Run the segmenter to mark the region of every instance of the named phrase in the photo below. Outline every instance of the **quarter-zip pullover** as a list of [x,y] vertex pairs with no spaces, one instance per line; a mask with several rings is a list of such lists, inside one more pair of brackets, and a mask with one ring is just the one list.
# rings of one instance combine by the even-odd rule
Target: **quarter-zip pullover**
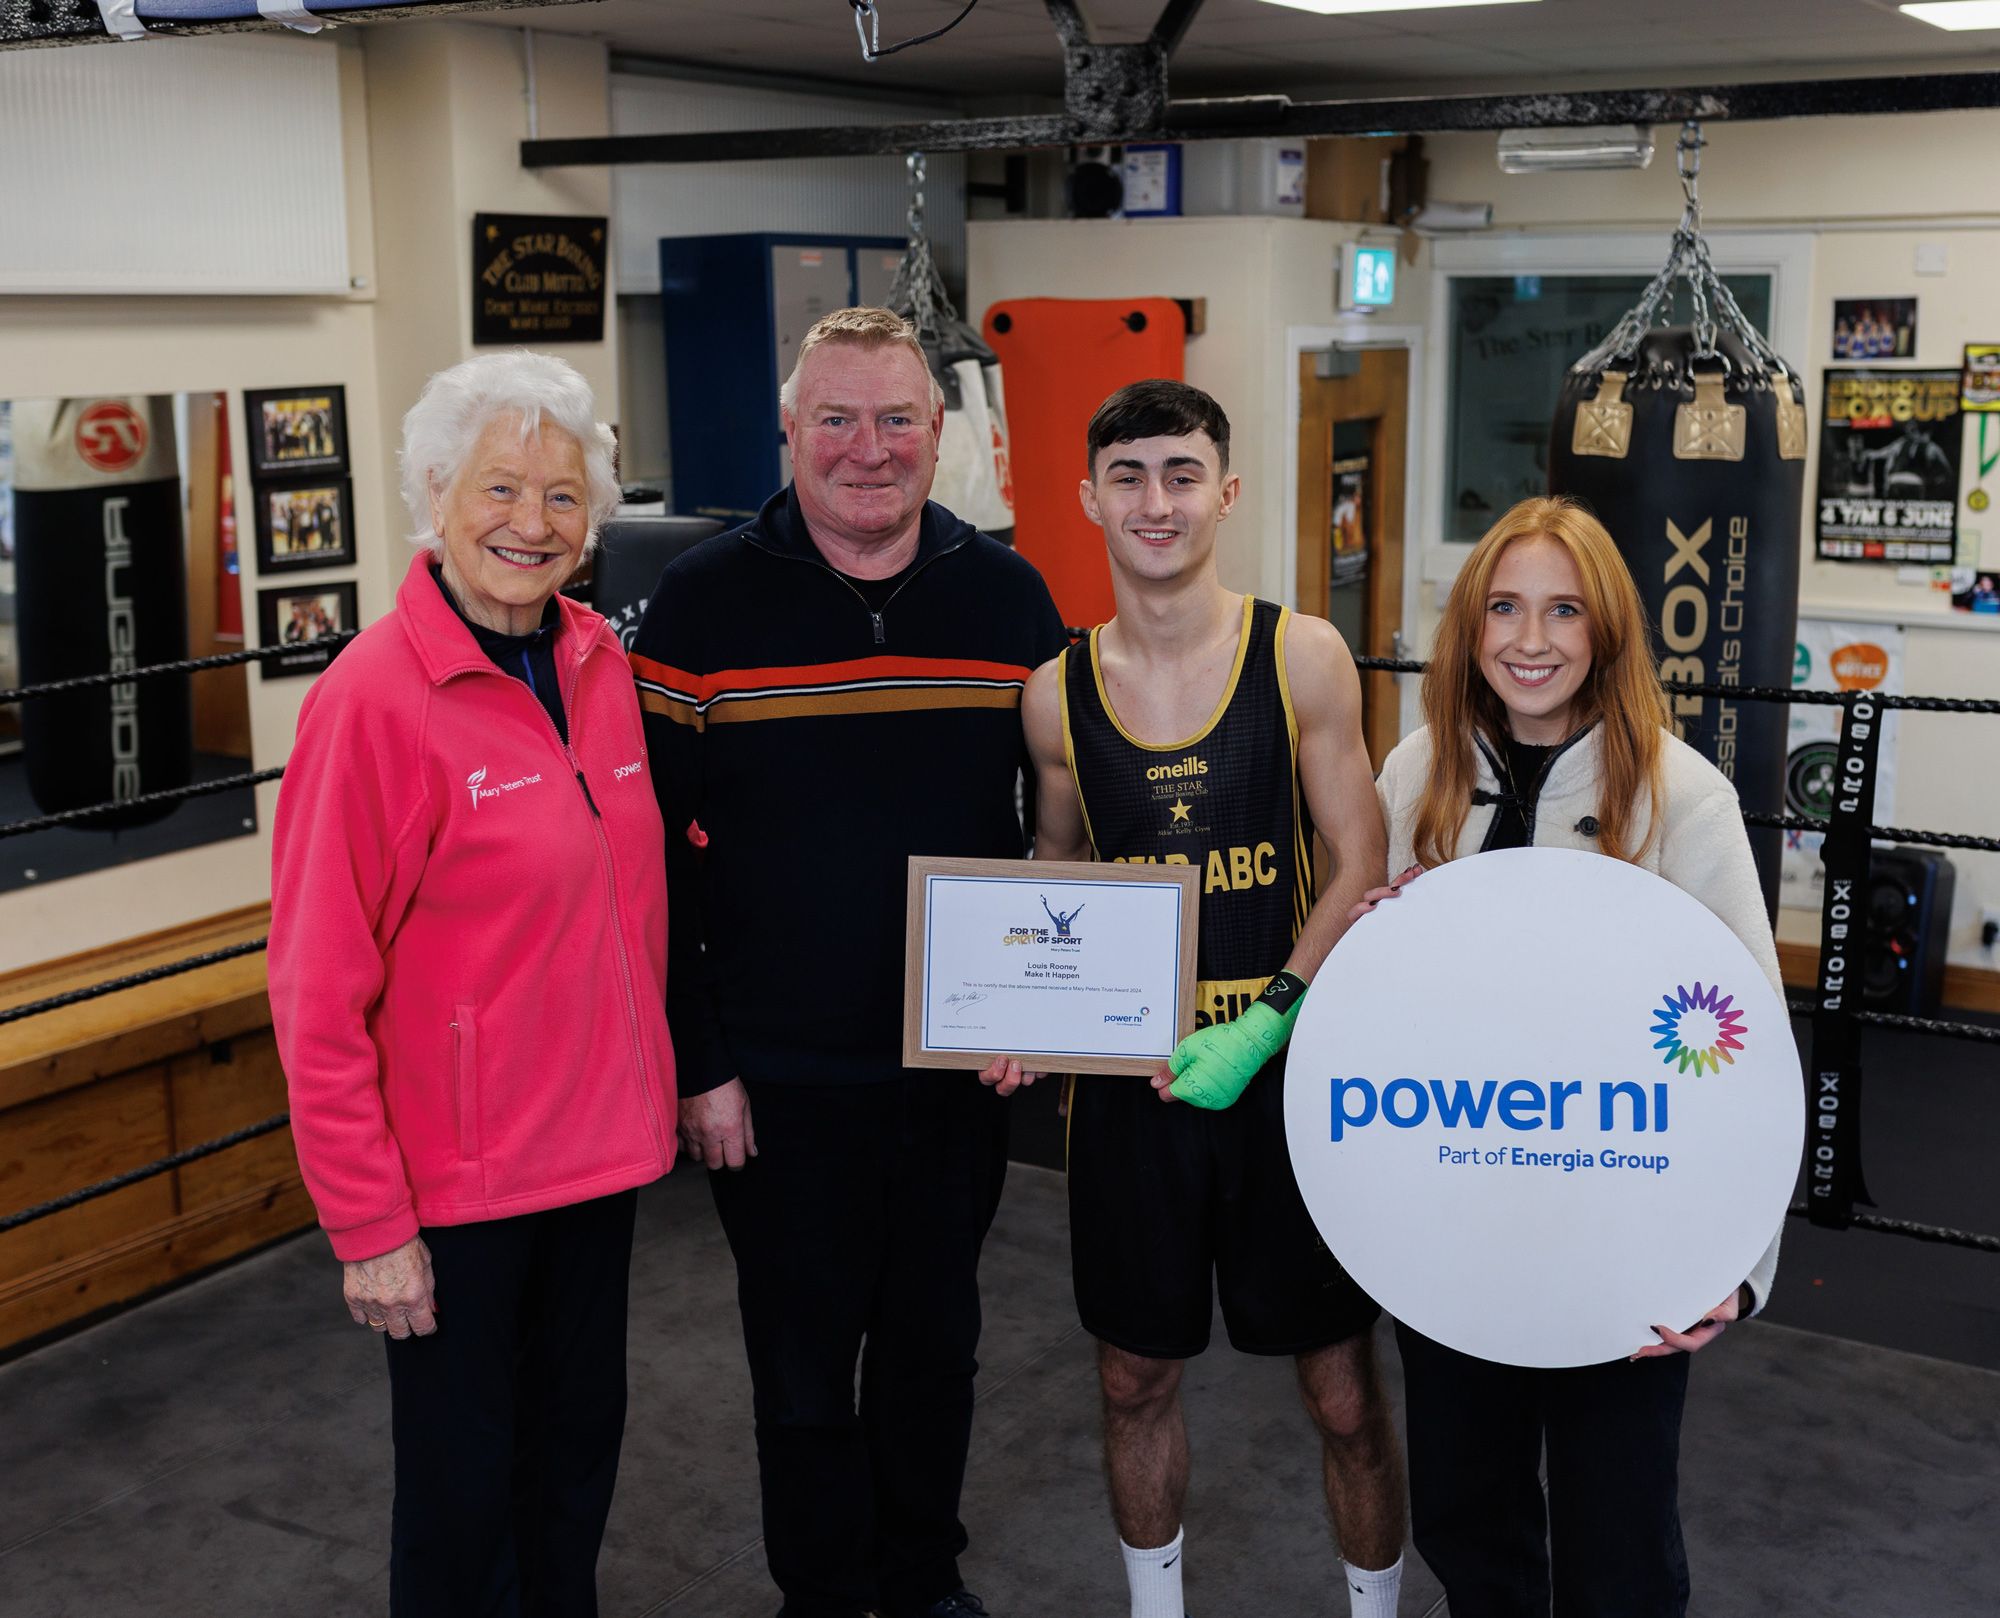
[[565,744],[568,740],[567,717],[562,707],[554,646],[562,621],[555,597],[550,597],[538,626],[524,634],[511,634],[486,627],[468,616],[445,582],[441,569],[433,568],[431,574],[441,593],[494,666],[525,683],[542,705]]
[[1024,559],[933,503],[924,508],[915,558],[893,580],[857,581],[828,565],[811,539],[791,489],[775,494],[753,522],[694,547],[667,567],[631,647],[654,778],[667,825],[667,873],[676,913],[669,1006],[684,1093],[704,1092],[736,1076],[782,1083],[871,1082],[900,1073],[904,924],[908,856],[1021,857],[1024,848],[1016,785],[1027,762],[1017,709],[1028,673],[1067,644],[1058,613],[1037,571]]
[[459,1224],[564,1206],[632,1188],[665,1173],[674,1153],[674,1058],[663,1014],[668,913],[658,817],[622,646],[599,615],[564,599],[553,652],[568,740],[525,683],[497,668],[428,577],[429,556],[416,558],[391,612],[349,644],[308,691],[276,811],[269,980],[274,1023],[289,1086],[294,1140],[306,1182],[339,1258],[366,1259],[403,1244],[423,1225]]

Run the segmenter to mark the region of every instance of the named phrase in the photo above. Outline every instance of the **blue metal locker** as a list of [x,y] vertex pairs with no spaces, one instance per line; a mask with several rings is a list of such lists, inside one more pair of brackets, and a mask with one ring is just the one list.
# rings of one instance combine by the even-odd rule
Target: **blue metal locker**
[[660,239],[661,291],[674,511],[735,521],[752,516],[767,497],[789,479],[789,459],[780,424],[778,389],[794,362],[798,344],[814,320],[838,307],[883,300],[905,244],[898,238],[751,233]]

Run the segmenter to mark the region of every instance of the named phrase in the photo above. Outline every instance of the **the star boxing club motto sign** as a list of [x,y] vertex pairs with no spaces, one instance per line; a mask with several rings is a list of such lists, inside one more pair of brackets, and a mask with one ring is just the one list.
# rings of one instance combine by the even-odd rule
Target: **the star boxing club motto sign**
[[1778,1229],[1795,1183],[1805,1122],[1801,1069],[1784,1004],[1744,945],[1705,907],[1655,875],[1594,853],[1519,848],[1456,861],[1425,874],[1351,928],[1317,975],[1292,1036],[1285,1091],[1289,1148],[1300,1188],[1320,1232],[1355,1280],[1397,1318],[1435,1340],[1496,1362],[1548,1367],[1603,1363],[1658,1341],[1651,1326],[1690,1327],[1744,1280]]

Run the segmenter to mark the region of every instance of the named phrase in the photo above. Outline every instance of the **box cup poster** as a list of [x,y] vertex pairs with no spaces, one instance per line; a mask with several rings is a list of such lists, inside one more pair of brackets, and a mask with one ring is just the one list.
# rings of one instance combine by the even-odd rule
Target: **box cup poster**
[[1816,520],[1816,553],[1821,560],[1869,563],[1952,563],[1956,552],[1960,450],[1960,370],[1836,369],[1825,372]]

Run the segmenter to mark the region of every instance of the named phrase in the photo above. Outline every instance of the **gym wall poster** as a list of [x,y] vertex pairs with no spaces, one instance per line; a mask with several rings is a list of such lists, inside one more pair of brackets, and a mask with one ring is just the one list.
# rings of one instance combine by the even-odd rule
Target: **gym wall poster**
[[357,587],[353,580],[261,588],[258,593],[259,647],[297,647],[260,665],[265,680],[315,675],[329,665],[340,647],[308,644],[358,627]]
[[344,472],[348,470],[348,443],[343,386],[337,384],[245,391],[246,422],[253,480],[313,472]]
[[341,477],[256,483],[254,492],[259,574],[325,568],[354,564],[356,556],[351,517],[351,480]]
[[1960,370],[1833,369],[1825,371],[1816,517],[1816,554],[1820,560],[1880,564],[1950,564],[1956,559],[1959,474],[1961,461]]

